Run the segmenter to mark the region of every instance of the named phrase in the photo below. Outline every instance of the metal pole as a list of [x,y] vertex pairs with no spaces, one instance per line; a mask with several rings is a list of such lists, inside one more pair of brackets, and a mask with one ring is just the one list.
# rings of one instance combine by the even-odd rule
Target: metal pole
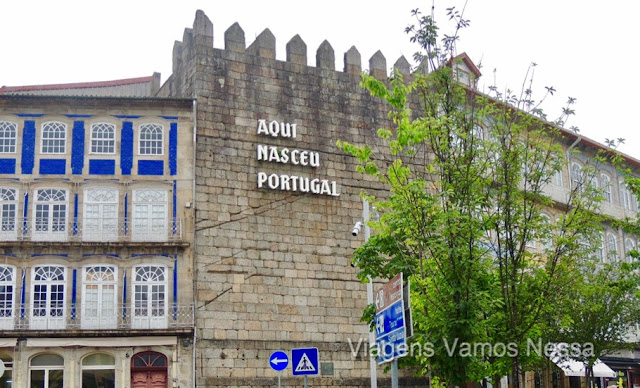
[[[369,240],[370,236],[370,229],[367,224],[370,218],[369,213],[369,204],[367,200],[363,198],[363,211],[364,231],[364,235],[365,243]],[[371,388],[377,388],[377,370],[376,361],[374,357],[369,350],[370,370],[370,382]],[[368,276],[367,291],[367,300],[369,305],[374,304],[373,295],[373,282],[371,276]],[[369,347],[371,348],[375,343],[375,335],[373,331],[369,331]]]
[[398,388],[398,364],[397,358],[392,361],[391,369],[392,375],[392,388]]
[[281,388],[281,373],[282,372],[278,373],[278,388]]
[[308,387],[307,383],[308,385],[308,379],[307,375],[304,375],[304,388],[307,388]]

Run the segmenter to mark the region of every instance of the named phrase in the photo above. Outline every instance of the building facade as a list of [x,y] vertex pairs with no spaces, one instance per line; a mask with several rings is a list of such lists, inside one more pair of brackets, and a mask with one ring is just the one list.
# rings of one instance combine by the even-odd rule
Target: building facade
[[6,368],[0,383],[3,387],[111,387],[192,386],[194,317],[193,300],[193,102],[189,99],[125,98],[0,95],[0,300],[0,356]]
[[[212,22],[199,10],[193,26],[173,48],[173,73],[153,97],[51,97],[24,94],[143,94],[156,91],[156,76],[117,82],[0,89],[0,200],[2,223],[0,234],[0,355],[8,370],[0,381],[18,386],[65,387],[237,387],[275,386],[278,374],[268,363],[273,351],[310,347],[319,348],[318,374],[312,386],[367,387],[372,371],[368,354],[369,328],[359,320],[367,302],[366,285],[359,282],[349,261],[365,238],[351,234],[355,222],[364,220],[361,190],[384,196],[384,186],[356,172],[354,161],[336,148],[336,140],[377,145],[376,128],[388,126],[388,107],[360,87],[361,57],[355,46],[344,54],[344,67],[336,71],[334,49],[325,40],[315,52],[316,66],[307,66],[307,46],[297,34],[286,44],[286,61],[276,60],[275,37],[267,29],[247,47],[242,29],[236,23],[223,34],[224,49],[214,48]],[[574,182],[602,145],[567,131],[564,140],[569,162],[546,188],[546,193],[559,203],[565,202]],[[636,214],[638,205],[613,166],[598,166],[598,183],[606,196],[602,210],[616,219]],[[626,253],[637,246],[637,237],[607,225],[602,237],[602,260],[628,260]],[[368,72],[381,80],[389,78],[386,59],[379,51],[368,60]],[[629,388],[639,384],[630,368],[640,360],[635,354],[620,354]],[[405,375],[399,384],[404,387],[428,386],[427,379]],[[462,81],[471,81],[480,74],[467,56]],[[292,376],[293,364],[281,375],[285,386],[301,385],[301,378]],[[409,78],[409,63],[401,57],[392,66]],[[388,375],[374,366],[380,385],[389,384]],[[528,373],[526,386],[536,386],[537,374]],[[570,387],[570,380],[555,379],[554,386]],[[640,167],[638,160],[626,157],[632,168]],[[554,218],[558,212],[550,208],[547,217]],[[542,241],[529,249],[543,249]]]

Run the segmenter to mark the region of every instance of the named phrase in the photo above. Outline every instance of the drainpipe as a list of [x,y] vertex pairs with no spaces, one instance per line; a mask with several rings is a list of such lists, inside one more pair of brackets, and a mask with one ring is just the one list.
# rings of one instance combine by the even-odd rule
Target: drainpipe
[[192,386],[196,388],[196,344],[197,338],[196,315],[197,283],[196,247],[196,232],[195,228],[196,206],[196,179],[195,175],[196,167],[196,152],[197,108],[197,101],[195,97],[193,100],[193,135],[192,144],[193,148],[192,189],[193,228],[192,257],[192,267],[193,307],[193,318],[194,326],[192,348],[192,362],[193,366],[192,377]]
[[571,163],[570,154],[572,149],[582,140],[582,136],[580,135],[579,134],[577,138],[569,147],[566,152],[568,171],[569,180],[570,186],[570,190],[574,189],[573,188],[572,186],[573,184],[572,174]]

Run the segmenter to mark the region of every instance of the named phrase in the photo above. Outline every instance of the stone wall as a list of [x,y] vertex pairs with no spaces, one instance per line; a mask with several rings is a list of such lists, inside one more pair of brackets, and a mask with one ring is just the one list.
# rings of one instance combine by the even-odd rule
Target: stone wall
[[[335,146],[338,139],[359,143],[376,144],[375,130],[386,124],[388,108],[360,87],[361,59],[355,46],[344,55],[344,71],[336,71],[333,48],[325,41],[316,52],[316,67],[307,67],[307,46],[297,34],[287,45],[286,61],[275,60],[275,37],[267,29],[249,47],[245,46],[244,32],[236,23],[224,33],[225,50],[213,48],[213,26],[205,14],[198,10],[193,29],[186,29],[183,40],[174,45],[174,73],[160,91],[160,95],[195,97],[197,101],[196,208],[197,323],[198,333],[196,378],[198,386],[274,386],[277,374],[269,366],[269,356],[273,351],[304,347],[319,347],[321,363],[333,364],[333,373],[314,378],[312,386],[369,386],[369,361],[363,348],[355,358],[351,353],[349,341],[356,347],[360,339],[368,341],[368,327],[359,320],[366,303],[366,286],[356,279],[356,270],[349,265],[354,249],[363,243],[363,235],[354,238],[350,233],[355,222],[362,219],[361,189],[380,191],[382,186],[356,173],[353,161]],[[259,173],[318,178],[336,182],[338,196],[288,190],[270,189],[267,181],[258,189],[258,177]],[[319,166],[315,167],[258,160],[257,147],[261,144],[289,149],[318,152]],[[267,127],[274,121],[296,125],[296,138],[258,134],[260,119]],[[385,57],[379,52],[369,62],[370,73],[382,78],[387,78]],[[290,366],[283,376],[291,383],[301,384],[301,378],[292,378]],[[402,57],[396,65],[408,74],[409,64]],[[378,377],[387,378],[380,367]]]

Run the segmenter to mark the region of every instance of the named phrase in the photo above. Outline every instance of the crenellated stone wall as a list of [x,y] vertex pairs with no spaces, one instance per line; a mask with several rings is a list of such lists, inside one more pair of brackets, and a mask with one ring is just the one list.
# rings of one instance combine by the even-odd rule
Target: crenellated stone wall
[[[316,51],[316,67],[307,66],[307,46],[298,34],[286,44],[286,61],[276,60],[275,37],[266,29],[247,48],[243,30],[236,22],[224,34],[224,49],[213,48],[213,24],[202,11],[198,11],[192,29],[186,29],[182,41],[175,43],[173,53],[173,74],[160,90],[159,96],[196,97],[197,103],[196,203],[197,355],[196,381],[198,386],[275,386],[277,374],[269,366],[269,356],[273,351],[304,347],[318,347],[324,368],[333,367],[333,373],[312,378],[312,386],[369,387],[369,362],[365,349],[369,328],[359,320],[366,302],[366,285],[357,281],[355,269],[349,265],[354,249],[363,244],[363,235],[354,238],[350,233],[355,222],[362,219],[362,201],[359,195],[362,189],[383,193],[383,187],[355,172],[353,161],[336,148],[336,139],[379,145],[375,137],[376,129],[387,124],[388,107],[360,87],[361,55],[354,46],[345,54],[343,71],[335,71],[335,53],[329,42],[324,41]],[[314,193],[311,188],[294,190],[291,182],[303,178],[336,182],[336,194]],[[296,137],[275,136],[258,132],[260,119],[268,126],[274,122],[296,126]],[[318,153],[318,167],[282,160],[283,150]],[[369,61],[369,73],[381,79],[388,78],[386,58],[378,51]],[[278,148],[267,160],[258,160],[258,144]],[[266,180],[260,188],[258,178],[260,173],[277,176],[278,186],[274,190]],[[290,366],[283,375],[285,386],[301,385],[303,379],[292,377]],[[409,74],[409,63],[401,57],[394,66],[402,73]],[[408,379],[400,384],[405,387],[426,385],[425,380]],[[351,346],[356,348],[360,339],[365,342],[356,357],[352,355]],[[378,375],[382,385],[388,384],[388,376],[379,368]]]

